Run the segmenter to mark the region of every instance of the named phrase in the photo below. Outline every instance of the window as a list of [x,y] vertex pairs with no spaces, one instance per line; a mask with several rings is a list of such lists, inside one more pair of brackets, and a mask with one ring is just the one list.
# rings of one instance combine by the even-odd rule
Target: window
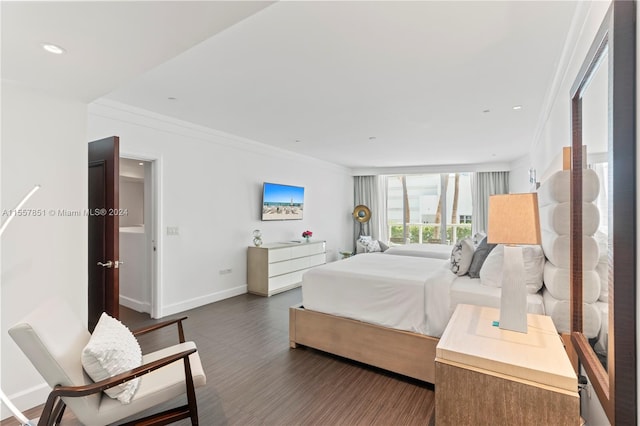
[[447,173],[443,174],[407,175],[387,176],[387,213],[390,241],[395,244],[416,243],[440,243],[453,244],[458,240],[471,234],[472,205],[471,198],[471,173]]
[[462,224],[468,224],[472,223],[471,220],[471,215],[460,215],[459,218],[459,223]]

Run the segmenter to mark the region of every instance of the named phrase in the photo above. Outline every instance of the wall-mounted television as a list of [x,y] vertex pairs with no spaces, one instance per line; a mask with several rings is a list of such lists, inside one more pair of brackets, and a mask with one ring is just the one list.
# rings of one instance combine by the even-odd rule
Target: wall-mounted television
[[302,187],[264,182],[263,186],[262,203],[262,210],[261,217],[263,221],[284,220],[300,220],[303,218],[304,196],[304,188]]

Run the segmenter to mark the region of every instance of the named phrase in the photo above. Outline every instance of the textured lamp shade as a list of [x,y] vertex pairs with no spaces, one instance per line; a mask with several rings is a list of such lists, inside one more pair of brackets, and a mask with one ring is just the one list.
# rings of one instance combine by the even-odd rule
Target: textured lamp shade
[[532,192],[522,194],[508,194],[491,196],[489,200],[489,218],[487,237],[487,242],[505,244],[504,251],[499,328],[527,334],[527,294],[524,278],[525,272],[522,249],[518,244],[530,244],[537,245],[541,243],[537,194]]
[[506,194],[490,196],[489,203],[487,242],[495,244],[526,244],[537,245],[541,244],[537,193],[523,193],[521,194]]

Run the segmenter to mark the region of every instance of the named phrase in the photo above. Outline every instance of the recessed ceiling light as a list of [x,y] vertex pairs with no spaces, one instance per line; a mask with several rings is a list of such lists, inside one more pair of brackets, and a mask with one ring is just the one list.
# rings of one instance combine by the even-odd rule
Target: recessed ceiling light
[[57,45],[49,43],[42,43],[41,45],[43,49],[50,53],[60,55],[66,53],[65,49]]
[[142,166],[145,164],[142,162],[137,163],[141,166]]
[[514,111],[515,110],[520,110],[522,109],[522,105],[516,105],[512,107]]
[[168,97],[167,99],[171,101],[173,101],[177,99],[176,97]]
[[490,109],[486,109],[481,112],[485,113],[489,113],[490,111]]
[[297,143],[301,143],[301,140],[299,139],[295,139],[295,141],[293,142]]

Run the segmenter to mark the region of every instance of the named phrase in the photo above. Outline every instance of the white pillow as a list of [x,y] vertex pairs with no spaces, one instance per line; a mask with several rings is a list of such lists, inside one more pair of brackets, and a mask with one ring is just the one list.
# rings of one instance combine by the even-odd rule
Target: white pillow
[[360,237],[359,235],[357,242],[358,242],[366,246],[367,243],[373,240],[371,236],[367,236],[361,235]]
[[542,247],[538,245],[527,245],[522,246],[525,271],[525,280],[528,292],[532,294],[537,293],[542,288],[543,284],[544,266],[546,261]]
[[370,253],[371,252],[381,252],[382,250],[378,241],[379,240],[372,240],[367,243],[366,244],[366,251]]
[[[528,293],[536,293],[542,288],[545,259],[541,246],[535,245],[522,246],[523,258],[525,270],[525,282]],[[486,259],[480,271],[480,280],[481,284],[493,287],[501,287],[502,281],[502,276],[504,252],[504,246],[500,244],[492,250]]]
[[[91,379],[97,382],[127,371],[142,365],[142,351],[136,338],[124,324],[103,312],[88,343],[82,352],[81,361],[84,369]],[[139,385],[139,377],[104,391],[107,395],[126,404],[130,402]]]
[[494,287],[501,287],[503,266],[504,248],[503,244],[499,244],[491,251],[483,263],[479,273],[480,283],[487,286]]
[[457,242],[454,246],[452,250],[450,264],[450,270],[459,276],[465,275],[468,271],[473,257],[474,249],[474,242],[469,238],[465,238]]

